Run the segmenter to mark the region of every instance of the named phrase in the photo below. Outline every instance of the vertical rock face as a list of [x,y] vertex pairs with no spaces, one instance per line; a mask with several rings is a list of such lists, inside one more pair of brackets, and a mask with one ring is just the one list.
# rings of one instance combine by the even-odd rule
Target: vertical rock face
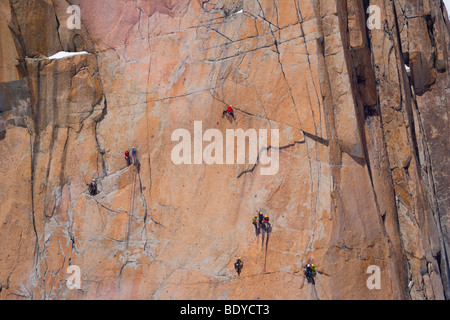
[[[441,0],[273,0],[220,0],[216,1],[160,0],[93,1],[83,0],[0,0],[0,155],[0,299],[446,299],[450,298],[449,145],[449,19]],[[196,121],[201,121],[203,130],[217,129],[225,135],[227,129],[279,129],[279,171],[274,175],[261,175],[263,163],[227,164],[176,164],[171,160],[173,131],[186,128],[193,135]],[[271,217],[272,231],[264,240],[256,236],[250,219],[261,209]],[[69,289],[67,268],[72,265],[80,267],[80,288]],[[81,29],[69,29],[70,5],[80,7]],[[310,261],[318,268],[314,285],[307,283],[301,268]],[[139,165],[127,167],[122,152],[134,146],[138,151]],[[378,266],[380,287],[371,290],[369,266]],[[60,51],[88,53],[58,60],[46,58]],[[231,104],[235,107],[236,122],[222,118],[222,111]],[[241,276],[236,278],[233,264],[238,255],[245,261]],[[86,185],[97,177],[99,194],[90,197]]]

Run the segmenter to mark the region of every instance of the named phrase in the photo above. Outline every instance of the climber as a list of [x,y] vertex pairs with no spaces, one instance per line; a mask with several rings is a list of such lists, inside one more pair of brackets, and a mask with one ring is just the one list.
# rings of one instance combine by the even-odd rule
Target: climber
[[235,269],[238,274],[239,277],[241,272],[241,271],[243,267],[243,263],[240,256],[235,263],[234,265]]
[[259,225],[261,225],[263,221],[264,216],[263,215],[262,211],[259,211],[258,216],[258,221]]
[[231,105],[227,107],[227,110],[223,111],[222,116],[223,117],[227,114],[231,116],[234,120],[236,120],[232,106],[233,105]]
[[254,216],[254,218],[252,218],[252,222],[255,228],[255,231],[257,237],[259,234],[259,230],[257,222],[257,216]]
[[129,151],[128,148],[125,152],[125,157],[127,164],[127,166],[130,166],[131,164]]
[[308,283],[311,283],[311,281],[314,285],[314,281],[313,277],[315,274],[315,268],[314,264],[307,264],[305,268],[304,273],[308,281]]
[[89,192],[91,196],[93,196],[97,194],[98,192],[97,186],[96,179],[94,178],[89,186]]
[[135,148],[133,146],[132,151],[132,162],[133,164],[137,164],[137,159],[136,154],[137,152]]
[[267,230],[266,231],[270,229],[269,219],[268,215],[265,215],[263,219],[262,224],[263,230]]

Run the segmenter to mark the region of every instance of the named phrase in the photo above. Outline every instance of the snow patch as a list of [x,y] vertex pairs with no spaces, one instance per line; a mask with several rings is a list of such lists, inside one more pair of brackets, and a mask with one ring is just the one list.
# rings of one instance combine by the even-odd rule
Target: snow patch
[[70,52],[60,51],[54,55],[47,58],[48,59],[61,59],[78,55],[88,54],[89,53],[85,51],[77,52]]
[[449,13],[449,17],[450,15],[450,0],[444,0],[444,3],[448,13]]

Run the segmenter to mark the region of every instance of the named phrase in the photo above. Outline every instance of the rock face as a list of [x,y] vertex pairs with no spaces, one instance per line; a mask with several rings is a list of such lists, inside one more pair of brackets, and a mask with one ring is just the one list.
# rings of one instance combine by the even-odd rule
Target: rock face
[[[448,106],[450,101],[449,20],[442,0],[214,0],[122,0],[0,0],[0,187],[0,299],[448,299],[450,295],[449,255],[450,251],[449,125]],[[201,121],[204,130],[251,129],[279,129],[279,172],[274,175],[261,175],[259,164],[174,164],[172,133],[179,128],[194,132],[195,121]],[[250,219],[261,209],[271,217],[272,231],[264,241],[256,236]],[[318,267],[314,286],[306,281],[301,268],[310,261]],[[127,167],[123,155],[125,148],[137,147],[139,164]],[[80,288],[67,287],[71,264],[80,267]],[[380,287],[370,289],[370,266],[377,266]],[[70,29],[69,20],[77,18],[70,6],[80,7],[81,28]],[[57,60],[46,58],[60,51],[89,53]],[[236,122],[226,121],[221,112],[231,103],[235,108]],[[86,185],[96,177],[100,194],[90,197]],[[240,255],[245,263],[238,279],[232,264]]]

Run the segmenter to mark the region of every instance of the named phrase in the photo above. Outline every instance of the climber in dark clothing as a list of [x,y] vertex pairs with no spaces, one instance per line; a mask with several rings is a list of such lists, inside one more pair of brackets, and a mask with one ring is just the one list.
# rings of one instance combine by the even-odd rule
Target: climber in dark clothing
[[305,268],[304,273],[308,281],[308,283],[312,283],[311,282],[314,284],[315,283],[314,280],[313,276],[315,275],[315,268],[314,264],[309,264],[305,266]]
[[234,120],[236,120],[232,106],[231,105],[227,107],[227,110],[223,111],[222,116],[223,117],[227,114],[231,116]]
[[243,267],[243,263],[240,256],[235,263],[234,265],[235,269],[238,274],[239,277],[241,272],[241,271]]
[[95,178],[94,178],[89,186],[89,192],[91,196],[95,196],[98,192],[97,185]]
[[258,214],[258,221],[259,225],[261,225],[263,221],[264,217],[262,212],[261,210]]

